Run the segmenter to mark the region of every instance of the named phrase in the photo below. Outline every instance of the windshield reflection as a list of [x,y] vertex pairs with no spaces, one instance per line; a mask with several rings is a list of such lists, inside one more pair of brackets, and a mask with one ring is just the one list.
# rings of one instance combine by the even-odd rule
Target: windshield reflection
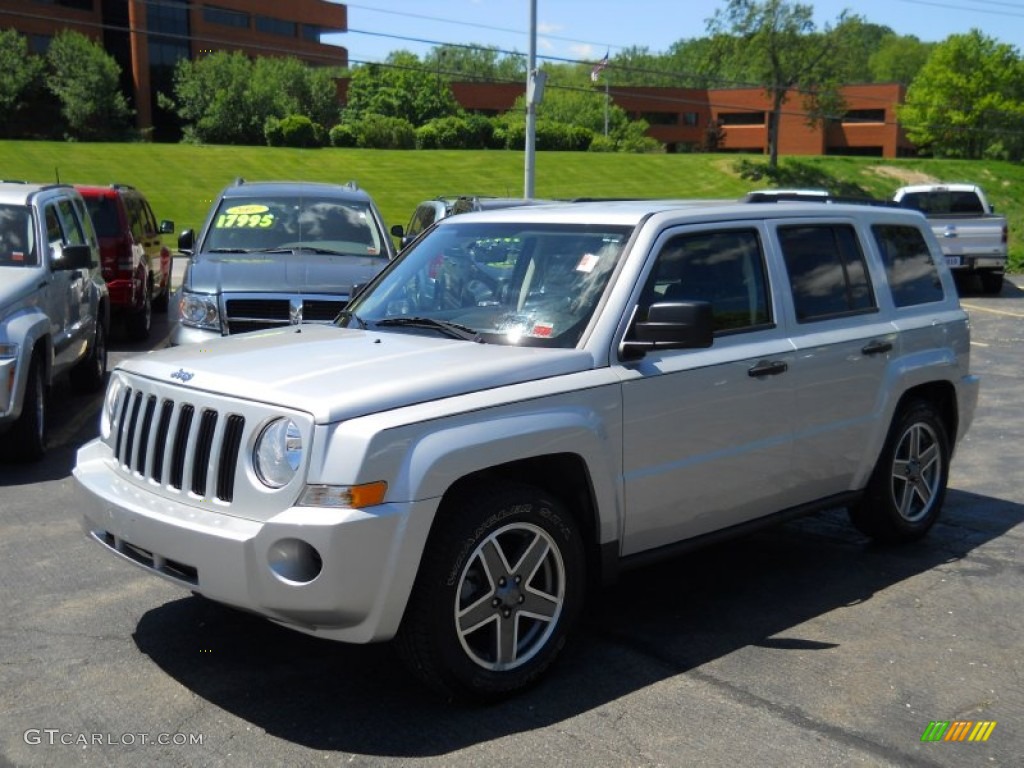
[[[491,343],[569,347],[576,346],[621,255],[632,228],[594,225],[453,222],[438,227],[411,247],[353,302],[338,321],[342,326],[373,327],[384,321],[387,327],[430,333],[431,324],[421,321],[426,318],[459,325]],[[416,318],[419,322],[393,323],[394,318]]]

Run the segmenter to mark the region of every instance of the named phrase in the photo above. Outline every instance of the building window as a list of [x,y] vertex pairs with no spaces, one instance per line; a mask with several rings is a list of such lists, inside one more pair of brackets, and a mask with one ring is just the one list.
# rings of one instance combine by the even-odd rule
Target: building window
[[719,122],[723,125],[731,125],[735,126],[746,125],[766,125],[766,113],[762,111],[760,112],[720,112],[718,115]]
[[261,16],[256,16],[256,29],[260,32],[286,37],[296,37],[296,23],[271,17]]
[[35,0],[37,4],[50,5],[55,5],[71,9],[88,11],[92,11],[94,4],[93,0]]
[[52,36],[39,34],[31,34],[28,40],[29,51],[34,54],[45,55],[48,51],[52,40]]
[[243,29],[248,29],[250,26],[250,16],[248,13],[212,6],[205,6],[203,9],[203,18],[205,22],[225,26]]
[[655,111],[653,112],[643,112],[639,113],[639,118],[645,121],[650,125],[676,125],[679,121],[678,114],[674,112],[665,112]]
[[147,28],[150,33],[158,33],[180,35],[188,35],[189,30],[188,19],[188,8],[183,0],[152,0],[146,4],[146,16]]
[[855,109],[853,110],[848,110],[845,114],[842,121],[844,123],[885,123],[885,109]]
[[681,116],[683,125],[691,127],[695,127],[699,125],[699,114],[696,112],[684,112]]
[[307,24],[302,24],[301,29],[301,35],[304,40],[319,43],[323,32],[323,28],[317,25]]

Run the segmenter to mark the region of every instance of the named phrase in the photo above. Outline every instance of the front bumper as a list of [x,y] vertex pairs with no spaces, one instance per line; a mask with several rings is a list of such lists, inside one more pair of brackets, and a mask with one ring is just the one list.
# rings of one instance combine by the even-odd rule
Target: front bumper
[[222,338],[222,334],[218,331],[214,331],[185,326],[179,321],[173,327],[170,337],[170,344],[173,346],[202,343],[215,339]]
[[426,530],[410,520],[432,520],[434,509],[425,509],[426,516],[414,516],[415,503],[382,505],[364,510],[290,507],[267,521],[253,521],[222,513],[211,504],[177,502],[152,494],[116,472],[108,447],[96,439],[79,449],[74,475],[85,534],[111,552],[185,588],[219,602],[250,611],[310,634],[356,643],[388,640],[397,630],[416,571]]

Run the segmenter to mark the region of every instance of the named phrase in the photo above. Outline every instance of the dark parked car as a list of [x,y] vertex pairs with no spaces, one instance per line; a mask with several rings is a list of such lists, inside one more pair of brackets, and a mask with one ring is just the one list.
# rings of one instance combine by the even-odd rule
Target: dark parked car
[[240,179],[219,194],[199,235],[185,229],[178,238],[179,251],[189,259],[177,304],[177,322],[170,337],[172,345],[199,342],[226,335],[304,323],[331,323],[355,293],[396,255],[381,214],[369,194],[351,183],[344,185],[303,182],[246,182]]
[[146,197],[139,190],[127,185],[115,184],[107,186],[77,185],[77,189],[84,199],[99,239],[103,277],[108,285],[112,314],[123,322],[130,338],[142,341],[149,336],[153,311],[167,312],[171,285],[172,254],[161,237],[174,231],[174,223],[168,220],[158,222]]

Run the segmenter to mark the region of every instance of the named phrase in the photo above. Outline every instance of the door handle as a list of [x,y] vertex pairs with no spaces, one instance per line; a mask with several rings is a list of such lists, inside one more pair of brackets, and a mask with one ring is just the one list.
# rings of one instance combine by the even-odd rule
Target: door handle
[[887,353],[893,349],[892,343],[885,341],[874,340],[863,346],[861,352],[866,355],[873,355]]
[[772,361],[762,360],[748,370],[748,375],[752,377],[758,377],[782,374],[788,370],[788,364],[780,361]]

